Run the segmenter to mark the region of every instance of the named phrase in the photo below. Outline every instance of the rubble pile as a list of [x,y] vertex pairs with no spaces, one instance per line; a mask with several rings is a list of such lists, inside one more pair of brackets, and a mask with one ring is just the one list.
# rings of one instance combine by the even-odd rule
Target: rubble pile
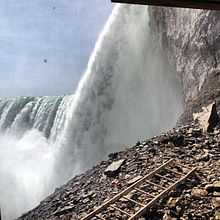
[[197,167],[197,171],[190,179],[180,186],[174,191],[169,193],[169,195],[152,208],[143,219],[161,219],[165,220],[186,219],[211,219],[215,220],[220,219],[220,177],[219,173],[220,167],[220,130],[216,129],[210,133],[205,132],[194,123],[187,126],[179,127],[161,135],[148,140],[140,141],[134,146],[123,151],[110,154],[108,161],[103,161],[85,173],[75,177],[65,185],[57,190],[50,196],[40,203],[38,207],[19,218],[19,220],[40,219],[58,219],[67,220],[80,219],[95,208],[102,204],[105,200],[109,199],[142,177],[158,167],[170,158],[175,158],[192,167]]

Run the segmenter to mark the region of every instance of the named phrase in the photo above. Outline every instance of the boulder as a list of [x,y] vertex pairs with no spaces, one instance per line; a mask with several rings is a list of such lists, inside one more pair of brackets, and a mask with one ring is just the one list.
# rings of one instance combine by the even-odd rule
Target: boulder
[[108,155],[109,159],[113,160],[117,159],[117,158],[119,154],[118,152],[113,152],[115,153],[111,153]]
[[196,188],[193,188],[191,193],[193,197],[199,198],[207,196],[208,194],[207,190],[198,188],[194,187]]
[[219,124],[220,120],[220,118],[219,118],[216,106],[216,102],[214,102],[214,104],[212,106],[210,117],[209,116],[208,123],[207,132],[213,132],[215,127]]
[[177,206],[176,205],[179,200],[179,198],[170,197],[168,201],[167,200],[167,205],[169,208],[173,208]]
[[163,219],[161,220],[177,220],[177,219],[170,216],[170,215],[166,213],[163,215]]
[[218,208],[220,208],[220,197],[215,197],[213,198],[212,199],[212,203],[213,207]]
[[218,115],[216,107],[216,103],[215,102],[205,107],[202,107],[202,111],[198,113],[193,113],[193,117],[195,121],[198,121],[200,125],[203,130],[203,131],[212,132],[213,132],[215,127],[219,124],[220,120]]
[[184,143],[184,136],[182,135],[175,135],[177,136],[173,136],[171,139],[172,143],[177,147],[182,146]]
[[220,192],[220,181],[216,181],[212,184],[210,184],[206,185],[205,189],[209,192]]
[[110,164],[106,169],[104,172],[106,176],[111,177],[116,177],[114,176],[118,175],[119,172],[122,165],[125,161],[125,159],[120,159],[122,160],[115,161]]

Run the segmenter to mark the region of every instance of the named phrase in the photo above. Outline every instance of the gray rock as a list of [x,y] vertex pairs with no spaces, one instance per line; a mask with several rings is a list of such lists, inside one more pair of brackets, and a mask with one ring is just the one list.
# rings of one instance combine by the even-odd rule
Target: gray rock
[[125,159],[122,159],[117,161],[111,162],[113,163],[109,165],[104,172],[106,176],[111,177],[115,177],[119,172],[122,165],[125,161]]

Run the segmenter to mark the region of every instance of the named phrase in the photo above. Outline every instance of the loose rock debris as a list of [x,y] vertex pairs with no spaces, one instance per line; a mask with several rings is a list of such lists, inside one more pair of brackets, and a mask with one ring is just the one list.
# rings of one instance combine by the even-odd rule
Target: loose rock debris
[[83,216],[82,220],[111,219],[111,218],[118,219],[125,219],[132,220],[136,219],[140,217],[149,210],[150,207],[163,198],[172,190],[188,178],[196,169],[187,168],[184,164],[184,169],[175,159],[171,159],[165,163],[155,170],[148,174],[144,177],[135,182],[130,186],[118,194],[84,217]]
[[[217,129],[210,133],[204,132],[201,127],[195,124],[179,127],[161,135],[148,140],[140,141],[134,146],[124,151],[116,153],[110,155],[109,160],[100,162],[99,164],[81,175],[76,176],[65,185],[58,189],[50,196],[40,203],[38,207],[20,217],[19,220],[39,220],[43,219],[64,220],[78,220],[114,196],[131,185],[134,178],[139,176],[142,177],[154,170],[170,158],[176,158],[193,167],[197,167],[196,173],[191,176],[190,180],[178,186],[176,190],[170,192],[167,197],[156,203],[142,219],[158,220],[165,219],[177,219],[188,220],[195,219],[214,220],[219,219],[220,215],[219,200],[219,186],[220,176],[219,172],[220,168],[220,131]],[[105,174],[105,169],[114,162],[122,159],[125,160],[116,176],[109,177]],[[175,142],[176,138],[181,136],[181,145]],[[130,193],[129,198],[135,199],[138,195]],[[129,201],[122,204],[132,205]],[[145,198],[141,198],[139,202],[143,202]],[[202,158],[206,153],[206,159]],[[168,170],[167,174],[169,178]]]

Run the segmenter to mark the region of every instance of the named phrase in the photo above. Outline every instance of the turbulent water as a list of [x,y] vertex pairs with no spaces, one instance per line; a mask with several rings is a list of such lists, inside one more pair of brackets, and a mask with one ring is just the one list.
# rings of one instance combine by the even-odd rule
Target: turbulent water
[[10,220],[36,205],[44,196],[51,192],[57,183],[54,174],[54,169],[57,155],[59,151],[59,146],[55,144],[59,137],[59,133],[64,129],[66,113],[68,103],[73,101],[74,96],[68,96],[64,97],[27,97],[4,99],[0,99],[0,196],[0,204],[2,211],[3,219]]
[[57,129],[61,129],[65,120],[65,113],[64,109],[66,108],[66,104],[70,98],[70,96],[65,97],[26,97],[6,99],[0,99],[0,129],[1,133],[5,133],[12,134],[18,137],[22,136],[26,132],[32,129],[35,129],[43,133],[46,138],[49,138],[52,134],[54,139],[57,135]]
[[96,46],[88,64],[87,70],[82,79],[74,96],[58,97],[44,97],[32,98],[28,97],[9,99],[2,99],[0,103],[0,128],[1,132],[0,141],[0,201],[4,218],[11,219],[36,205],[42,198],[53,190],[56,185],[62,184],[65,180],[89,167],[99,160],[104,159],[107,153],[121,149],[127,145],[134,144],[137,140],[152,136],[174,125],[182,109],[182,95],[181,86],[176,77],[175,72],[167,65],[166,61],[149,31],[147,7],[141,6],[116,6],[97,42]]

